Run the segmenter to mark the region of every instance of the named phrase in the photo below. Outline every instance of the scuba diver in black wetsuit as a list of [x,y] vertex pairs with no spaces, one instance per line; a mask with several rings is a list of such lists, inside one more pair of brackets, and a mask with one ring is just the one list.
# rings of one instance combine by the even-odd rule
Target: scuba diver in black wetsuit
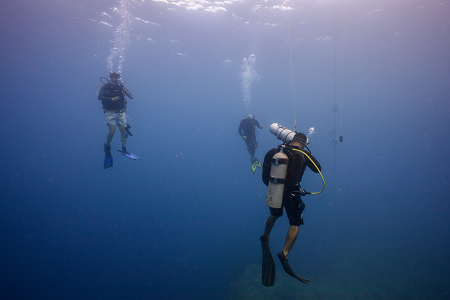
[[256,150],[258,144],[256,140],[255,127],[262,129],[263,125],[258,122],[252,115],[248,114],[240,123],[239,127],[238,132],[243,139],[244,139],[247,146],[248,151],[251,156],[251,168],[254,175],[256,171],[256,167],[261,168],[261,164],[258,159],[254,158],[255,152],[255,148]]
[[127,151],[126,146],[128,136],[132,135],[129,131],[130,126],[127,124],[125,115],[127,102],[125,98],[125,94],[128,98],[133,99],[133,95],[129,91],[124,85],[120,77],[120,73],[110,72],[110,76],[111,80],[103,84],[98,95],[98,100],[102,101],[103,108],[106,120],[106,124],[109,129],[104,146],[105,157],[104,162],[104,169],[109,168],[113,166],[113,160],[111,152],[111,145],[110,145],[116,130],[116,125],[118,126],[121,134],[122,150],[117,150],[132,160],[139,159],[139,157]]
[[[297,133],[289,143],[284,148],[280,147],[269,150],[265,156],[263,166],[262,179],[265,185],[278,180],[279,184],[283,179],[284,187],[281,191],[281,196],[279,208],[270,206],[270,215],[266,222],[264,233],[260,238],[263,251],[263,285],[268,286],[273,286],[275,282],[275,267],[269,245],[269,239],[270,233],[277,219],[283,215],[283,206],[289,219],[290,228],[286,236],[286,241],[282,252],[277,254],[286,273],[302,282],[310,284],[309,280],[296,275],[290,266],[288,260],[288,255],[295,243],[299,232],[299,226],[304,224],[303,219],[303,212],[305,205],[300,197],[310,193],[306,192],[301,186],[301,181],[307,166],[315,173],[320,173],[321,167],[319,163],[311,153],[310,151],[304,150],[307,143],[307,137],[302,133]],[[276,168],[280,164],[287,164],[286,175],[285,179],[274,178],[275,171],[271,174],[272,168]],[[283,160],[274,156],[281,152],[286,154],[287,159]]]

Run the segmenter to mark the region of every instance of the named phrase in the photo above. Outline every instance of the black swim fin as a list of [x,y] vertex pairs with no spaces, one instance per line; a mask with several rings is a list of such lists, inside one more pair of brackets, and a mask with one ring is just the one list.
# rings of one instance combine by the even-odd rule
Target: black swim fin
[[277,255],[286,273],[291,276],[295,278],[304,283],[310,284],[310,281],[295,274],[295,273],[290,266],[288,260],[285,256],[283,252],[281,252],[277,254]]
[[105,154],[104,161],[104,169],[106,169],[112,167],[113,167],[113,158],[111,153],[111,149],[110,145],[104,144],[104,150]]
[[264,235],[260,237],[260,238],[262,249],[262,284],[267,287],[269,287],[274,286],[275,282],[276,272],[275,264],[270,250],[269,243],[269,242],[265,236]]
[[132,133],[128,130],[132,127],[127,123],[127,126],[125,128],[126,133],[130,136],[133,136],[133,134],[130,134]]

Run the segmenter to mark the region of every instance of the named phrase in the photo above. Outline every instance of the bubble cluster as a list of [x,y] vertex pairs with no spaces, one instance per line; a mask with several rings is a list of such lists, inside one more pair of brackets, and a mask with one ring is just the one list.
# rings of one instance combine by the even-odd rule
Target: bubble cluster
[[107,59],[107,66],[110,71],[121,72],[124,63],[126,59],[126,55],[129,35],[130,26],[133,19],[132,15],[128,12],[128,0],[120,0],[118,6],[113,9],[120,17],[121,21],[120,25],[115,29],[114,33],[114,37],[113,46],[110,51],[110,54]]
[[315,133],[314,127],[311,127],[309,130],[307,137],[309,138],[310,137]]
[[243,97],[244,103],[248,109],[251,107],[251,97],[250,90],[252,83],[253,83],[259,80],[259,75],[254,71],[254,67],[256,60],[255,54],[251,54],[248,58],[243,58],[242,70],[243,70],[241,74],[240,74],[242,90],[243,92]]

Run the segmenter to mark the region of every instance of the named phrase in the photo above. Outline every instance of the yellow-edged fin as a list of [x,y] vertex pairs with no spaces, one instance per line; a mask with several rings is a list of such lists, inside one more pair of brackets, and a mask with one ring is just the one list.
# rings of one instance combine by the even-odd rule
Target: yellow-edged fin
[[261,162],[257,159],[255,159],[255,163],[256,167],[260,168],[261,170],[262,167]]

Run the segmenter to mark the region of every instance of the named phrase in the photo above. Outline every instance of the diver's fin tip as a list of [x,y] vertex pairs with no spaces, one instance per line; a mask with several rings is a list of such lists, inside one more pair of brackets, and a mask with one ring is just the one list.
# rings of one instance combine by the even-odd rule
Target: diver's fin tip
[[262,249],[263,258],[262,261],[262,284],[267,287],[269,287],[274,286],[275,282],[276,273],[276,269],[274,261],[270,250],[269,243],[266,237],[264,235],[260,237],[260,238]]
[[285,256],[283,252],[281,252],[277,254],[277,255],[283,267],[283,268],[287,274],[295,278],[304,283],[309,284],[310,284],[310,281],[308,279],[300,277],[301,276],[296,275],[296,274],[290,266],[288,260]]

